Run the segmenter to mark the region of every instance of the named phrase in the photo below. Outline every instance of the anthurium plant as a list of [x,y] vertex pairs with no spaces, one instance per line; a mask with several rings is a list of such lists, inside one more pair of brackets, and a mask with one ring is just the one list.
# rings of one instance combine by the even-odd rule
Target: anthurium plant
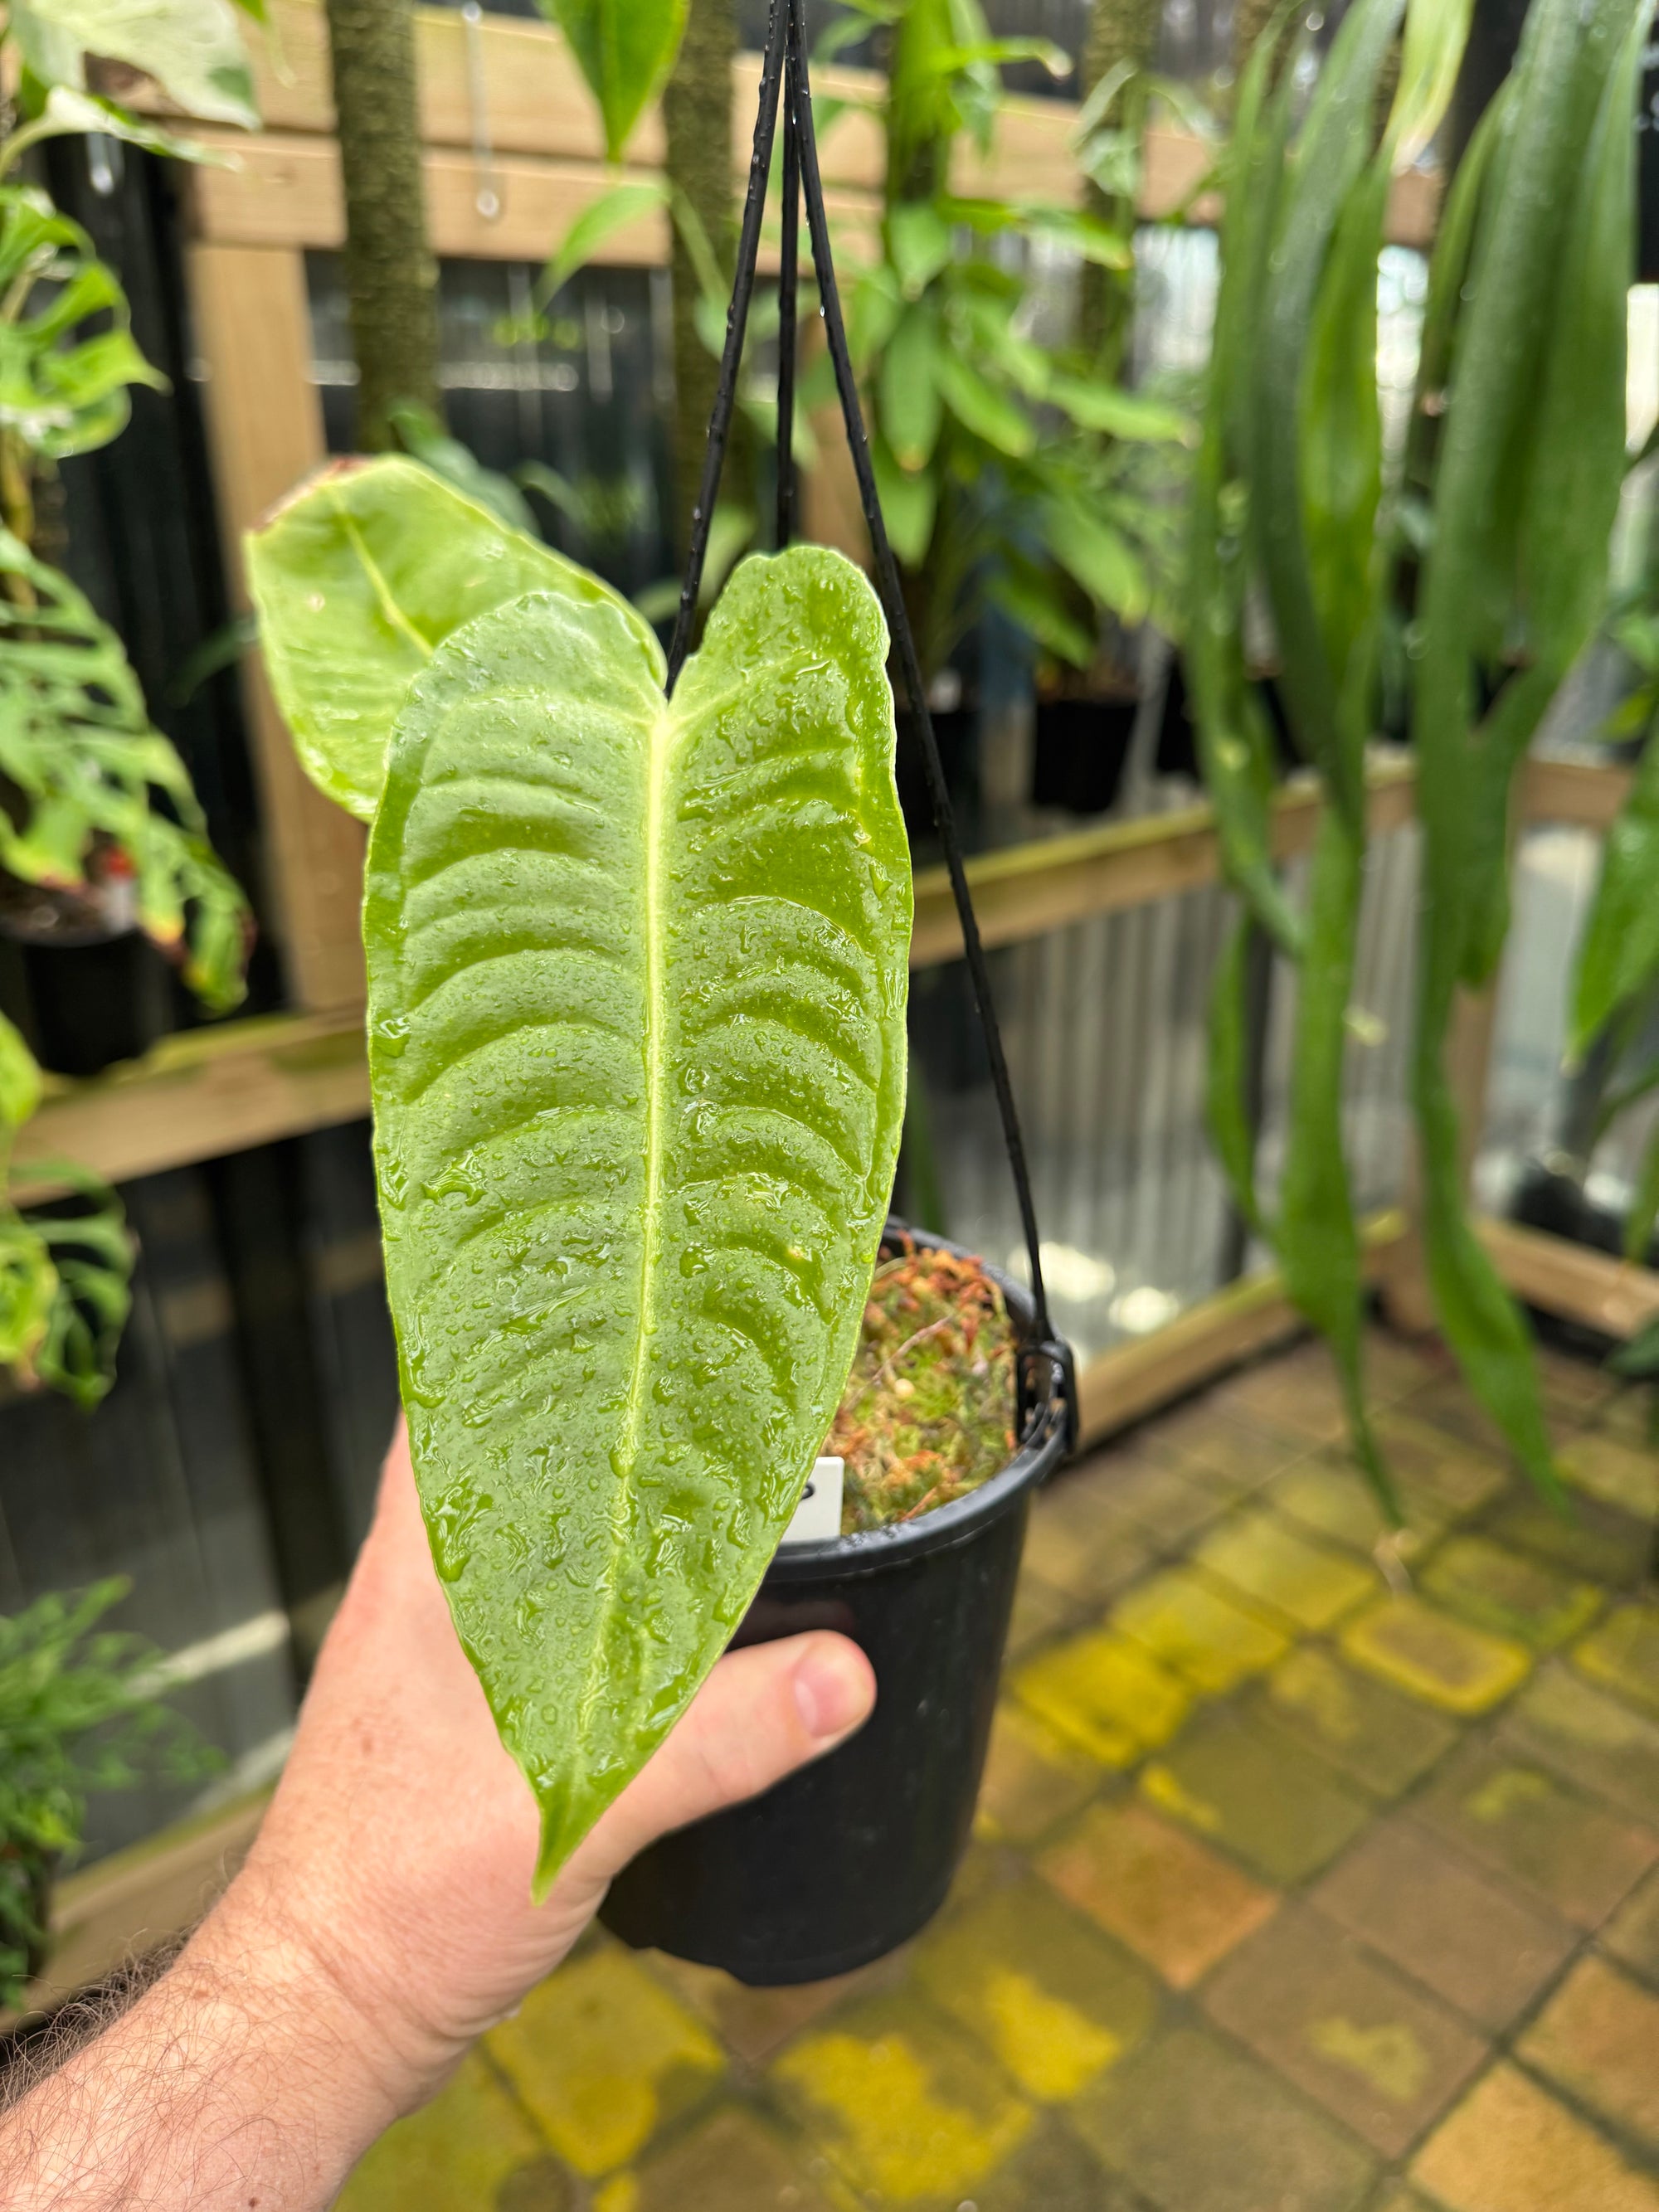
[[[187,984],[214,1012],[240,1003],[250,922],[246,898],[215,855],[190,775],[172,743],[155,728],[121,641],[69,578],[41,557],[34,546],[36,487],[59,461],[105,446],[127,426],[133,388],[164,383],[135,343],[122,285],[82,228],[59,213],[40,185],[20,179],[30,150],[48,139],[94,131],[151,150],[194,159],[200,150],[88,88],[88,55],[142,69],[193,115],[251,126],[258,121],[246,52],[231,0],[147,0],[142,7],[89,0],[14,0],[0,28],[0,57],[18,87],[9,131],[0,138],[0,880],[13,913],[27,908],[29,890],[67,899],[112,928],[135,922],[179,963]],[[70,1216],[19,1213],[9,1175],[0,1176],[0,1363],[26,1384],[50,1383],[90,1407],[108,1389],[127,1300],[130,1246],[113,1194],[81,1170],[62,1165],[49,1178],[77,1197]],[[0,1166],[39,1095],[39,1074],[17,1030],[0,1018]],[[242,0],[244,15],[262,16],[260,0]]]
[[739,566],[671,696],[655,634],[612,590],[403,459],[337,466],[301,490],[248,544],[249,568],[277,696],[316,781],[372,822],[365,900],[369,1045],[382,1226],[412,1455],[434,1559],[463,1643],[542,1811],[541,1887],[672,1725],[741,1618],[811,1469],[848,1376],[885,1213],[903,1113],[910,875],[894,778],[885,621],[863,574],[837,554],[806,545]]
[[[1512,775],[1563,678],[1599,622],[1624,457],[1626,298],[1633,264],[1635,108],[1647,14],[1636,0],[1534,0],[1514,72],[1484,119],[1450,188],[1434,251],[1416,401],[1403,458],[1385,459],[1376,380],[1376,271],[1390,178],[1426,145],[1456,78],[1470,9],[1432,0],[1358,0],[1346,15],[1298,123],[1299,61],[1271,33],[1250,59],[1227,161],[1222,281],[1202,453],[1192,514],[1188,657],[1206,770],[1245,922],[1217,987],[1212,1054],[1212,1125],[1244,1212],[1276,1244],[1293,1297],[1335,1351],[1359,1458],[1387,1488],[1365,1416],[1361,1369],[1362,1257],[1342,1140],[1343,1079],[1366,839],[1365,744],[1376,724],[1386,640],[1404,637],[1398,672],[1416,756],[1425,858],[1413,1086],[1419,1132],[1427,1278],[1443,1328],[1474,1390],[1541,1487],[1556,1480],[1526,1326],[1467,1220],[1459,1115],[1446,1068],[1446,1036],[1459,992],[1490,981],[1507,923],[1506,832]],[[1245,934],[1254,927],[1297,967],[1299,983],[1285,1170],[1275,1212],[1260,1203],[1244,1089]],[[1326,799],[1304,902],[1291,901],[1273,865],[1268,833],[1274,752],[1245,647],[1245,608],[1256,594],[1272,620],[1280,697]],[[1374,132],[1377,87],[1404,17],[1400,86],[1379,145]]]

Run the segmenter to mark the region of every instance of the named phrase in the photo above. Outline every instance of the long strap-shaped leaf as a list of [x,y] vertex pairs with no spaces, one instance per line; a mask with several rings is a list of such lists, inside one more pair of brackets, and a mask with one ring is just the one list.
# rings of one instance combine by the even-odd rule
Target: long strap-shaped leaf
[[[1587,19],[1577,0],[1539,0],[1530,15],[1473,253],[1468,315],[1456,337],[1452,397],[1438,471],[1433,541],[1423,577],[1415,726],[1425,841],[1421,970],[1413,1075],[1422,1158],[1425,1255],[1438,1316],[1471,1384],[1541,1486],[1556,1481],[1525,1322],[1473,1233],[1464,1211],[1458,1109],[1443,1067],[1444,1042],[1460,981],[1483,981],[1501,948],[1505,916],[1504,842],[1510,777],[1548,700],[1589,631],[1600,604],[1623,455],[1625,299],[1632,263],[1635,94],[1646,15],[1640,0],[1598,0]],[[1520,629],[1530,664],[1512,677],[1483,727],[1474,726],[1476,670],[1492,675]]]
[[477,618],[441,646],[398,720],[369,856],[365,921],[377,1155],[387,1264],[417,1482],[458,1631],[542,1809],[540,1888],[666,1732],[740,1620],[797,1499],[846,1380],[892,1180],[903,1107],[910,871],[895,788],[886,627],[868,583],[839,555],[805,546],[738,568],[669,703],[660,655],[614,605],[540,592]]

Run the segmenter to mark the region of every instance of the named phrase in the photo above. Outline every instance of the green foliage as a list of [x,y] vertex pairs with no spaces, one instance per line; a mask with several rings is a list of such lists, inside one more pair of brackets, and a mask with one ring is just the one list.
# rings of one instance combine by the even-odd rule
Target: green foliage
[[156,1699],[157,1654],[136,1636],[97,1630],[97,1622],[127,1593],[127,1583],[112,1578],[76,1595],[52,1594],[0,1623],[0,2006],[21,2005],[28,1960],[46,1936],[38,1911],[46,1883],[29,1878],[49,1874],[82,1840],[88,1793],[134,1788],[153,1778],[186,1783],[212,1771],[221,1761],[185,1723]]
[[669,703],[656,640],[611,595],[534,592],[457,629],[416,679],[398,721],[369,854],[365,919],[377,1166],[404,1402],[428,1529],[461,1638],[543,1811],[538,1890],[674,1723],[743,1614],[810,1471],[847,1378],[890,1187],[903,1108],[910,872],[896,792],[885,625],[868,583],[839,555],[802,546],[738,568]]
[[138,921],[157,944],[179,951],[190,987],[215,1011],[228,1010],[243,997],[242,964],[247,924],[246,901],[212,852],[190,778],[173,744],[153,728],[121,642],[69,579],[41,562],[9,532],[0,530],[0,586],[11,585],[12,596],[0,596],[0,771],[18,794],[18,817],[0,811],[0,865],[26,883],[75,888],[113,872],[110,854],[118,854],[135,878]]
[[580,604],[620,610],[642,646],[649,630],[609,586],[410,459],[390,457],[330,465],[296,490],[245,544],[250,586],[260,617],[267,671],[302,764],[319,790],[364,821],[372,820],[383,782],[392,727],[412,680],[451,634],[477,616],[531,591],[554,592]]
[[153,77],[176,102],[193,116],[253,129],[259,124],[246,50],[231,0],[9,0],[8,29],[19,46],[30,76],[38,86],[84,90],[84,59],[87,53],[126,63]]
[[[1295,75],[1264,40],[1247,70],[1226,174],[1228,201],[1217,338],[1193,520],[1188,664],[1228,874],[1255,919],[1301,969],[1284,1185],[1274,1235],[1293,1297],[1333,1344],[1362,1463],[1387,1487],[1365,1422],[1359,1362],[1360,1253],[1340,1136],[1344,1043],[1365,846],[1364,745],[1376,714],[1384,638],[1402,635],[1425,839],[1425,908],[1413,1085],[1421,1138],[1425,1251],[1439,1318],[1473,1387],[1541,1487],[1555,1480],[1525,1325],[1465,1220],[1457,1114],[1444,1069],[1445,1033],[1458,988],[1491,976],[1504,927],[1509,781],[1548,702],[1597,621],[1623,462],[1625,295],[1632,265],[1634,92],[1644,21],[1632,1],[1535,0],[1515,76],[1476,135],[1448,200],[1432,265],[1417,404],[1398,489],[1385,482],[1376,377],[1376,274],[1390,175],[1428,142],[1456,75],[1470,9],[1411,0],[1399,89],[1380,149],[1370,152],[1377,81],[1401,13],[1401,0],[1356,0],[1334,42],[1304,120],[1291,136]],[[1281,695],[1327,799],[1303,917],[1287,913],[1267,842],[1272,754],[1247,682],[1243,611],[1259,580],[1278,644]],[[1255,1218],[1252,1144],[1241,1100],[1243,961],[1233,959],[1217,985],[1211,1111],[1218,1149]]]
[[23,1214],[11,1200],[11,1149],[15,1133],[33,1114],[41,1094],[40,1073],[17,1030],[0,1014],[0,1364],[26,1387],[43,1385],[60,1390],[90,1412],[113,1382],[115,1353],[129,1309],[132,1248],[119,1199],[103,1182],[70,1164],[54,1164],[34,1170],[36,1179],[62,1184],[72,1195],[71,1211]]
[[[144,360],[131,334],[128,306],[114,272],[97,258],[85,230],[56,211],[45,194],[32,187],[0,186],[0,420],[31,452],[54,460],[104,446],[125,428],[130,414],[129,389],[137,384],[164,389],[165,380]],[[107,319],[90,334],[84,327],[94,319]],[[45,298],[29,312],[44,287]]]
[[635,123],[671,70],[684,27],[687,0],[538,0],[544,14],[562,28],[601,113],[609,160],[620,161]]
[[[887,190],[879,258],[848,285],[848,336],[871,427],[872,455],[890,537],[901,565],[924,672],[937,671],[988,603],[1000,606],[1054,658],[1088,665],[1102,609],[1134,623],[1156,610],[1168,620],[1172,545],[1167,494],[1189,425],[1176,410],[1101,380],[1080,350],[1038,343],[1027,331],[1033,288],[993,253],[1005,234],[1053,236],[1127,283],[1133,261],[1128,240],[1095,215],[1028,198],[966,198],[951,190],[952,151],[962,137],[988,146],[1001,102],[1000,66],[1033,55],[1056,68],[1065,62],[1045,41],[992,39],[976,0],[858,0],[857,18],[890,27],[894,54],[884,96],[872,106],[887,143]],[[820,354],[802,383],[805,410],[834,402],[831,364]]]
[[[1581,1056],[1605,1029],[1640,1009],[1659,988],[1659,744],[1650,735],[1638,764],[1634,786],[1610,831],[1576,975],[1571,1043],[1574,1056]],[[1659,659],[1652,673],[1659,678]]]

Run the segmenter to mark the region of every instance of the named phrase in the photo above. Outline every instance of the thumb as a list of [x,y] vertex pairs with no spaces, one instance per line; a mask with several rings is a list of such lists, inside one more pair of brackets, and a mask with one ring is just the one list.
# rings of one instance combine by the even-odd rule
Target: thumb
[[580,1849],[584,1872],[607,1881],[659,1835],[758,1794],[846,1740],[866,1720],[875,1703],[876,1682],[868,1658],[850,1639],[825,1631],[729,1652],[720,1661],[679,1723],[630,1785],[607,1811]]

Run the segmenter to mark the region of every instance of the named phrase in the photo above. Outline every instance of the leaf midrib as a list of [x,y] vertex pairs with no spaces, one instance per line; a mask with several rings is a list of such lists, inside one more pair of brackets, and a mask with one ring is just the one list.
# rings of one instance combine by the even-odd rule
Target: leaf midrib
[[357,521],[337,492],[333,495],[344,532],[362,564],[376,598],[392,628],[414,646],[425,661],[432,659],[436,647],[421,634],[398,603],[381,569],[370,551]]

